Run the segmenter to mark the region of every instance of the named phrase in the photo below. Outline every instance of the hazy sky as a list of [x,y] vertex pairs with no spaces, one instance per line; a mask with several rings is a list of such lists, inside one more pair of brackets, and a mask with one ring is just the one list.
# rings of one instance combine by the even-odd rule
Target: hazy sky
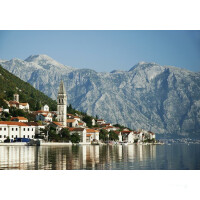
[[155,62],[162,65],[170,65],[188,69],[192,71],[200,71],[200,31],[0,31],[0,59],[6,59],[8,60],[14,58],[26,59],[28,56],[38,54],[46,54],[59,62],[66,65],[78,68],[89,68],[98,71],[107,71],[109,72],[115,69],[122,70],[129,70],[132,66],[141,61],[151,62]]

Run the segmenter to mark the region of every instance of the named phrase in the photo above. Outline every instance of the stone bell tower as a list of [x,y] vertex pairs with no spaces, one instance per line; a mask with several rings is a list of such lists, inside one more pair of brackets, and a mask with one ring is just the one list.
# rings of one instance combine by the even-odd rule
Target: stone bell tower
[[19,102],[19,94],[16,94],[15,92],[14,97],[14,101]]
[[66,119],[67,121],[67,99],[66,92],[63,81],[61,81],[59,88],[57,99],[57,118],[58,122],[62,124],[65,128],[67,124]]

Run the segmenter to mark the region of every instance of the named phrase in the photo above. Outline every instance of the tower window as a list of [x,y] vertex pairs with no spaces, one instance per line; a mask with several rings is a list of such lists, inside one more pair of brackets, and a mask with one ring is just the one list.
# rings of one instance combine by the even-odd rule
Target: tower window
[[59,98],[59,102],[60,104],[60,100]]
[[62,98],[62,102],[63,104],[63,100]]

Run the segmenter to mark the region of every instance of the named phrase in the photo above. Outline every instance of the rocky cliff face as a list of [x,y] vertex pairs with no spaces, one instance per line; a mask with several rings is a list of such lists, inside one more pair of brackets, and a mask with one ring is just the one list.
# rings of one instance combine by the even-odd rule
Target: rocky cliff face
[[62,65],[46,55],[29,56],[26,60],[13,59],[9,61],[2,60],[0,63],[3,67],[23,80],[28,82],[38,89],[54,99],[56,98],[59,85],[61,78],[64,82],[67,90],[68,100],[75,108],[86,112],[92,115],[97,115],[109,122],[122,124],[134,129],[142,128],[151,130],[157,133],[167,133],[185,135],[200,134],[200,73],[191,72],[183,69],[169,66],[161,66],[155,63],[148,63],[142,62],[137,64],[128,71],[113,71],[110,73],[98,73],[89,69],[77,69]]

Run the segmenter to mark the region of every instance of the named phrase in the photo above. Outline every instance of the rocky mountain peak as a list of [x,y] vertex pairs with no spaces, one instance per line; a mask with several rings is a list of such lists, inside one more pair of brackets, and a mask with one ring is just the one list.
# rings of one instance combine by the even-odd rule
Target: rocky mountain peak
[[98,72],[87,69],[76,69],[67,67],[59,63],[48,56],[44,55],[37,55],[28,57],[25,61],[19,60],[18,63],[8,61],[0,63],[3,67],[23,80],[28,82],[36,88],[56,100],[60,80],[63,80],[66,90],[68,98],[68,104],[70,103],[76,108],[94,116],[97,115],[109,122],[122,124],[136,130],[140,128],[150,130],[156,133],[164,133],[184,135],[195,134],[200,134],[200,73],[191,72],[183,69],[170,66],[161,66],[155,63],[141,62],[135,65],[128,71],[114,71],[110,73]]

